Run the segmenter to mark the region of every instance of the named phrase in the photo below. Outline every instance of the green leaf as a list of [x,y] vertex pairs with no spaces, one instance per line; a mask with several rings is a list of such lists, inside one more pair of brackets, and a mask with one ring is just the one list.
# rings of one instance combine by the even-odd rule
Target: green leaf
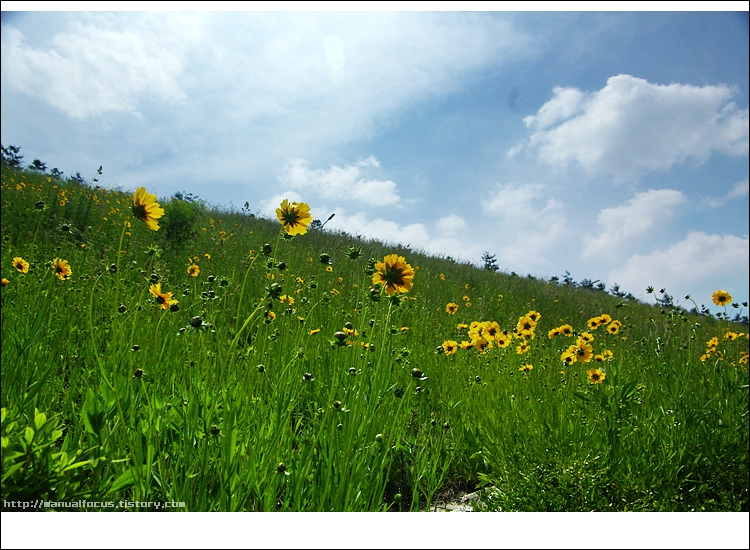
[[[112,485],[106,493],[106,495],[131,487],[136,483],[136,479],[138,467],[132,467],[115,480]],[[147,464],[140,467],[140,477],[144,476],[146,472]]]
[[82,412],[82,418],[86,431],[97,437],[101,441],[102,437],[101,432],[105,416],[105,412],[100,405],[96,395],[91,388],[88,388]]
[[619,399],[618,399],[620,403],[624,403],[628,399],[634,394],[637,388],[637,380],[632,380],[621,387],[619,394]]

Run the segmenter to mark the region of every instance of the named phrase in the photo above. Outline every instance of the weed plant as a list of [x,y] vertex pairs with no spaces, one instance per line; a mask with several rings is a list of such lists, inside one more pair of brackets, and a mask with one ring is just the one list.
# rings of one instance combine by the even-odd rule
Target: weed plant
[[[132,194],[2,166],[2,500],[88,501],[182,502],[186,511],[416,511],[428,509],[449,486],[471,491],[486,485],[481,509],[512,511],[748,511],[748,334],[745,326],[672,307],[660,308],[601,292],[488,270],[341,233],[305,229],[310,220],[300,205],[286,205],[288,224],[178,200],[166,201],[161,232],[141,221],[156,221],[158,205],[141,194],[139,211]],[[155,504],[133,510],[158,510]]]

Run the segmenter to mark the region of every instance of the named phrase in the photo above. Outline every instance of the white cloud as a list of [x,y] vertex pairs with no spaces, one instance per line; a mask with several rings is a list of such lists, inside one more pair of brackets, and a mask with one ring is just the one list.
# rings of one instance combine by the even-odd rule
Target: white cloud
[[370,220],[365,212],[359,212],[348,217],[342,209],[337,209],[336,215],[327,227],[331,229],[336,229],[354,235],[377,240],[389,244],[399,244],[414,249],[425,249],[430,242],[430,236],[424,224],[417,223],[400,226],[397,223],[380,218]]
[[638,289],[645,290],[649,285],[658,288],[664,287],[669,294],[679,299],[690,293],[698,303],[710,302],[711,293],[717,289],[723,289],[736,294],[740,292],[747,296],[748,269],[750,242],[747,236],[742,238],[730,235],[710,235],[703,232],[690,232],[684,240],[674,244],[665,250],[656,251],[646,255],[634,255],[627,260],[624,266],[611,272],[608,278],[611,283],[618,283],[624,289]]
[[653,239],[659,229],[663,228],[666,222],[673,217],[675,207],[685,202],[685,196],[679,191],[667,189],[636,193],[635,197],[616,207],[601,210],[597,219],[599,225],[602,229],[601,234],[595,238],[588,235],[585,239],[586,243],[583,252],[583,257],[602,256],[613,258],[633,249],[643,242],[647,238]]
[[399,204],[400,198],[396,191],[396,184],[388,179],[384,181],[372,179],[367,180],[362,177],[362,171],[369,166],[379,168],[380,164],[374,156],[370,157],[354,165],[342,166],[331,165],[327,170],[319,169],[310,169],[307,161],[303,159],[294,159],[286,165],[282,174],[278,179],[284,184],[300,190],[310,190],[317,193],[325,199],[331,199],[341,202],[352,200],[371,206],[385,206]]
[[2,78],[4,85],[38,98],[61,110],[73,118],[81,119],[113,111],[136,111],[138,101],[147,98],[169,103],[182,103],[187,98],[179,82],[187,64],[186,51],[199,35],[188,14],[180,14],[158,24],[152,14],[128,17],[129,25],[115,26],[105,17],[99,19],[99,24],[75,24],[69,31],[53,35],[49,48],[36,48],[27,44],[24,36],[12,26],[4,25],[2,51]]
[[463,218],[455,214],[451,214],[438,220],[436,223],[437,232],[444,237],[451,237],[466,228],[466,223]]
[[[574,162],[579,164],[590,174],[611,176],[624,179],[651,170],[666,169],[689,158],[704,162],[715,152],[736,156],[748,154],[748,109],[741,110],[730,99],[738,93],[737,89],[721,85],[696,86],[679,84],[659,85],[629,75],[622,74],[609,78],[604,89],[591,93],[584,93],[574,88],[555,87],[553,99],[544,104],[535,116],[525,117],[524,122],[535,130],[529,141],[529,149],[538,149],[539,157],[543,162],[564,167]],[[510,151],[517,154],[518,146]]]
[[708,197],[702,202],[702,206],[713,208],[721,207],[728,202],[740,197],[746,196],[750,191],[750,182],[747,180],[735,182],[734,187],[721,198]]
[[499,264],[503,269],[518,270],[527,272],[548,270],[554,266],[549,256],[565,241],[570,232],[561,202],[553,198],[545,198],[546,187],[540,184],[525,184],[512,183],[498,185],[496,189],[483,204],[482,208],[484,215],[481,229],[487,241],[486,246],[495,246]]

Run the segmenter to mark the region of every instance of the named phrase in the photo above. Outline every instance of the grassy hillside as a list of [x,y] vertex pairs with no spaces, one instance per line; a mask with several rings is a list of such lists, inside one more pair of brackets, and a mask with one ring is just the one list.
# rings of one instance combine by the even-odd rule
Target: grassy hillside
[[[109,501],[115,510],[136,509],[132,502],[180,503],[189,511],[335,511],[420,510],[454,490],[492,486],[483,503],[491,510],[549,511],[604,510],[748,511],[748,328],[728,320],[742,311],[729,304],[718,318],[669,307],[666,293],[659,294],[663,308],[582,284],[522,278],[324,230],[289,237],[277,221],[257,218],[246,209],[228,213],[187,197],[158,200],[165,213],[156,232],[132,215],[133,194],[2,166],[2,500]],[[413,288],[391,295],[372,281],[385,257],[393,253],[414,270]]]

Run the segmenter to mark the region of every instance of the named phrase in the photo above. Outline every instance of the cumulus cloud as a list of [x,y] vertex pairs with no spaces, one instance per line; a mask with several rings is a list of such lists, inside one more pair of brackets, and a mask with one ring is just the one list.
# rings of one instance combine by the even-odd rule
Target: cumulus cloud
[[489,244],[496,246],[499,264],[504,268],[516,270],[532,271],[549,269],[553,266],[550,253],[564,241],[569,233],[562,203],[554,198],[548,197],[546,186],[539,184],[528,184],[511,183],[499,184],[483,204],[482,208],[486,222],[481,225],[485,237],[495,236]]
[[613,258],[633,249],[648,238],[652,239],[659,229],[664,227],[665,223],[674,216],[674,208],[685,202],[686,198],[680,191],[667,189],[636,193],[635,197],[616,207],[601,210],[598,216],[597,221],[602,230],[598,237],[587,236],[583,252],[583,257],[602,256]]
[[733,235],[710,235],[703,232],[690,232],[684,240],[674,244],[665,250],[659,250],[646,255],[634,255],[627,260],[624,266],[611,272],[608,277],[611,282],[620,284],[623,289],[638,289],[645,290],[648,286],[665,287],[669,294],[678,297],[690,294],[707,298],[696,298],[696,302],[707,301],[713,291],[720,288],[731,292],[747,294],[748,269],[750,242],[747,236],[741,238]]
[[374,156],[370,157],[353,165],[342,166],[332,165],[327,169],[310,169],[307,161],[303,159],[295,159],[287,163],[282,174],[278,179],[284,184],[296,189],[312,190],[325,199],[331,199],[341,202],[352,200],[371,206],[385,206],[399,204],[400,198],[396,190],[396,184],[391,180],[363,179],[362,172],[369,167],[379,168],[380,164]]
[[735,182],[734,187],[722,197],[716,198],[712,197],[708,197],[702,202],[701,206],[711,208],[715,208],[720,207],[737,198],[745,196],[750,192],[750,182],[747,180]]
[[439,219],[436,223],[437,233],[445,237],[451,237],[455,235],[466,228],[466,223],[462,217],[454,214]]
[[[714,152],[736,156],[748,154],[748,109],[739,109],[731,98],[738,94],[738,90],[724,85],[697,86],[681,84],[658,85],[626,74],[610,77],[603,89],[590,93],[567,87],[553,88],[554,97],[542,106],[536,115],[524,118],[526,126],[535,130],[528,143],[528,149],[538,151],[539,158],[547,164],[565,167],[572,163],[579,163],[588,174],[626,178],[649,171],[666,169],[689,158],[704,163]],[[518,154],[519,145],[509,151],[510,156]]]
[[136,112],[138,101],[145,98],[168,103],[182,103],[187,98],[179,82],[187,64],[186,50],[197,37],[197,33],[176,38],[175,34],[195,29],[188,15],[179,15],[155,26],[155,17],[151,14],[130,18],[134,25],[114,26],[105,18],[94,24],[77,23],[67,32],[53,34],[49,47],[31,47],[17,28],[3,25],[2,60],[2,78],[4,85],[42,100],[59,109],[75,119],[82,119],[113,111],[127,111]]
[[369,219],[366,213],[360,212],[349,216],[341,209],[336,209],[336,217],[327,225],[331,229],[336,229],[354,235],[377,240],[389,244],[398,244],[415,249],[425,249],[430,241],[430,236],[426,227],[420,223],[409,224],[401,226],[395,222],[381,218]]

